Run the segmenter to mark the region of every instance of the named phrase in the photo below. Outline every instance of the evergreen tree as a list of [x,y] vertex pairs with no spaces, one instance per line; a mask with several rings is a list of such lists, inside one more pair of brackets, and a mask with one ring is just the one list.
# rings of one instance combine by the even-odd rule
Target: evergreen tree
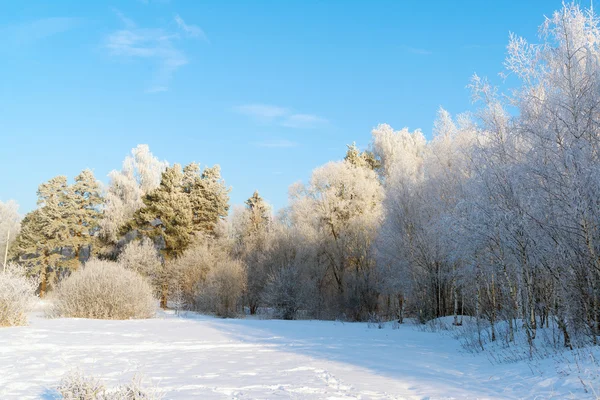
[[99,224],[103,215],[100,206],[104,203],[101,193],[101,189],[92,172],[88,168],[79,174],[75,179],[75,184],[71,186],[70,195],[72,199],[74,207],[72,215],[71,228],[73,236],[73,241],[76,248],[77,260],[82,261],[82,250],[87,247],[91,251],[90,247],[94,237],[97,233],[99,229]]
[[26,264],[30,269],[30,274],[40,274],[40,297],[44,296],[47,290],[47,286],[59,267],[73,267],[73,261],[63,257],[62,249],[73,244],[69,223],[72,219],[73,204],[68,194],[69,190],[66,177],[58,176],[39,186],[38,193],[38,204],[39,208],[27,214],[23,220],[21,230],[13,246],[12,253],[19,257],[21,262]]
[[251,197],[245,201],[245,203],[249,212],[249,223],[250,225],[247,233],[252,234],[266,230],[269,224],[271,219],[269,206],[259,194],[256,190]]
[[192,163],[184,167],[184,191],[188,194],[192,209],[194,231],[208,233],[213,233],[216,225],[219,220],[226,217],[229,209],[229,191],[222,179],[220,173],[220,167],[216,165],[212,167],[206,167],[202,173],[199,173],[200,169],[198,164]]
[[256,190],[251,197],[245,201],[246,208],[243,212],[242,223],[240,227],[241,241],[242,245],[240,250],[240,255],[246,265],[247,271],[247,290],[245,296],[245,302],[248,306],[251,314],[255,314],[260,304],[262,295],[270,273],[267,264],[266,259],[269,242],[269,227],[271,222],[270,207],[259,194]]
[[[177,257],[191,244],[193,231],[192,208],[188,195],[184,192],[184,174],[179,163],[167,168],[163,174],[159,187],[149,193],[143,198],[144,206],[135,213],[133,220],[124,227],[124,233],[136,228],[143,235],[149,237],[158,243],[162,254],[167,261]],[[163,271],[162,282],[162,288],[161,307],[165,308],[168,294],[168,271]]]
[[369,151],[360,152],[355,142],[351,145],[347,145],[348,149],[344,160],[357,167],[368,168],[372,170],[377,170],[380,166],[380,164],[373,153]]

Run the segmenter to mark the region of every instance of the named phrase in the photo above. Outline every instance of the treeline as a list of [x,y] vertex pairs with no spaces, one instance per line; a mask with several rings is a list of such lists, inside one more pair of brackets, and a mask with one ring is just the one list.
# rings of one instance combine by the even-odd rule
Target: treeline
[[[367,152],[351,145],[343,161],[331,162],[314,170],[308,183],[291,186],[289,206],[274,214],[257,192],[228,216],[228,190],[217,167],[201,169],[195,164],[169,166],[153,157],[146,146],[138,146],[124,162],[123,169],[110,174],[110,183],[104,194],[89,171],[84,171],[70,186],[63,176],[39,186],[39,208],[25,216],[10,252],[11,257],[43,277],[40,294],[91,256],[115,260],[149,278],[162,303],[225,315],[270,309],[279,317],[291,319],[301,317],[354,320],[415,318],[422,322],[444,316],[470,315],[487,322],[493,340],[514,341],[515,331],[524,331],[532,344],[540,326],[557,325],[565,347],[597,342],[600,328],[600,32],[596,16],[572,3],[554,14],[541,28],[542,43],[534,45],[511,35],[505,64],[507,73],[521,82],[509,95],[502,95],[484,79],[474,76],[470,86],[479,111],[455,117],[440,108],[432,140],[427,141],[421,132],[381,125],[374,129]],[[500,323],[509,328],[497,330]]]

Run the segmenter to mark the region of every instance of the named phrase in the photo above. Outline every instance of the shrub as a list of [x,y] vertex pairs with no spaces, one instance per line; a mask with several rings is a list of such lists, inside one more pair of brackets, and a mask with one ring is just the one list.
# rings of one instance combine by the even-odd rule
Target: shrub
[[148,238],[142,238],[141,240],[133,241],[127,244],[119,255],[117,262],[127,269],[136,272],[150,280],[157,294],[160,292],[163,272],[162,260],[153,242]]
[[270,276],[263,294],[263,301],[275,310],[274,317],[289,320],[295,319],[299,310],[303,303],[303,298],[304,294],[299,272],[295,266],[289,266],[281,269]]
[[149,318],[155,315],[156,303],[151,286],[146,279],[135,272],[126,269],[117,263],[94,259],[87,262],[84,267],[75,272],[68,278],[60,283],[52,295],[53,305],[50,312],[51,316],[61,317],[104,319],[130,319]]
[[231,317],[236,315],[246,284],[246,273],[243,265],[240,261],[230,259],[221,261],[214,265],[207,275],[206,280],[198,286],[198,293],[196,301],[197,306],[200,311],[210,312],[222,317]]
[[37,287],[37,282],[25,276],[24,270],[15,265],[9,264],[5,270],[0,270],[0,326],[14,326],[25,325],[27,322],[27,314],[32,308],[36,300],[35,291]]
[[102,398],[106,394],[106,389],[102,383],[97,379],[93,377],[87,377],[79,372],[71,372],[62,379],[57,390],[63,397],[66,400],[94,400]]
[[206,281],[208,273],[213,266],[223,259],[229,259],[224,249],[205,238],[198,238],[181,256],[167,263],[167,269],[170,274],[170,278],[169,285],[171,289],[170,297],[172,301],[177,301],[176,297],[180,297],[181,302],[186,305],[193,305],[196,301],[198,285],[202,282]]
[[133,241],[127,244],[119,255],[118,258],[118,262],[125,268],[136,272],[143,276],[153,279],[159,275],[162,267],[162,264],[160,256],[153,242],[148,238],[144,238],[138,241]]
[[90,376],[84,376],[81,372],[75,371],[67,374],[62,380],[57,390],[62,395],[65,400],[160,400],[162,397],[160,393],[152,392],[143,388],[139,377],[134,377],[130,383],[111,390],[106,388],[104,384],[97,378]]

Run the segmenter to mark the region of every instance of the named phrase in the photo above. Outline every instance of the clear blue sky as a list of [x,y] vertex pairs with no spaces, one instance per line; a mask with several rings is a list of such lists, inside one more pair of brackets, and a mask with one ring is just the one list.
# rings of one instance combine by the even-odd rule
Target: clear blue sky
[[109,170],[120,169],[122,160],[135,145],[146,142],[155,155],[172,163],[220,164],[225,181],[232,187],[232,203],[242,203],[256,189],[277,208],[287,205],[287,187],[297,180],[307,180],[313,168],[344,155],[346,143],[368,144],[372,127],[385,122],[396,128],[421,128],[428,137],[439,105],[454,114],[472,108],[466,86],[474,71],[499,83],[509,30],[535,41],[542,18],[561,6],[561,0],[431,1],[286,1],[160,0],[94,1],[0,0],[0,200],[17,199],[23,214],[35,207],[37,185],[59,174],[72,178],[84,168],[91,168],[98,178],[106,182]]

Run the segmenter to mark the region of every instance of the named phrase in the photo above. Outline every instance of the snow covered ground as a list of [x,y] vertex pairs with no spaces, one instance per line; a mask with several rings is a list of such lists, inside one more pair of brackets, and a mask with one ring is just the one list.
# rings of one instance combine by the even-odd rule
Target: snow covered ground
[[0,328],[0,399],[59,399],[55,388],[65,373],[76,369],[100,378],[110,386],[125,383],[135,374],[143,374],[147,386],[159,387],[167,399],[445,399],[594,398],[591,390],[586,394],[577,372],[564,366],[557,369],[556,360],[538,361],[533,368],[524,362],[492,366],[485,355],[465,354],[457,340],[446,334],[424,332],[406,324],[396,329],[374,329],[366,324],[314,321],[226,320],[194,315],[184,318],[164,314],[153,320],[110,321],[67,319],[47,319],[33,314],[28,327]]

